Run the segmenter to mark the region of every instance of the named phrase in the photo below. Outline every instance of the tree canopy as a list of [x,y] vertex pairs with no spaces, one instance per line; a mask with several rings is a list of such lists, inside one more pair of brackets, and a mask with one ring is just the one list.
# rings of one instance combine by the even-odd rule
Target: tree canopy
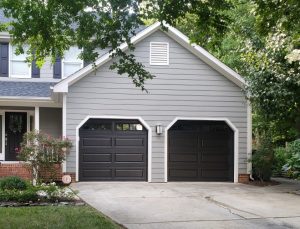
[[50,56],[53,62],[57,56],[63,56],[64,51],[75,45],[82,49],[81,58],[92,63],[99,56],[97,49],[109,48],[111,55],[117,57],[111,67],[121,74],[127,74],[136,86],[145,89],[144,84],[146,80],[154,77],[141,63],[137,62],[132,52],[123,52],[118,46],[123,43],[127,43],[130,50],[134,49],[129,39],[148,21],[156,21],[165,22],[180,29],[190,37],[191,41],[201,45],[243,76],[247,80],[246,94],[254,107],[255,126],[261,130],[272,128],[275,141],[284,141],[299,136],[300,128],[300,28],[300,0],[294,0],[224,0],[154,0],[150,1],[134,0],[1,0],[0,6],[4,11],[5,15],[13,19],[10,23],[0,25],[0,30],[6,30],[11,34],[13,43],[18,47],[17,52],[24,53],[22,46],[26,42],[30,47],[27,52],[29,61],[36,59],[39,65],[43,64],[45,58]]
[[16,52],[23,53],[24,51],[22,46],[25,42],[30,46],[27,51],[29,63],[35,58],[39,66],[43,64],[46,57],[51,57],[53,62],[57,56],[63,56],[64,51],[69,49],[72,45],[76,45],[83,50],[81,54],[81,58],[91,62],[96,60],[99,54],[96,49],[102,49],[109,48],[112,55],[119,57],[110,68],[117,69],[119,74],[127,73],[137,87],[144,89],[144,84],[145,80],[153,78],[152,74],[145,70],[144,66],[135,59],[134,55],[123,52],[119,47],[123,43],[127,43],[130,49],[135,49],[130,42],[130,38],[143,25],[145,20],[165,21],[171,25],[175,24],[177,19],[184,16],[187,12],[197,15],[195,21],[199,25],[206,25],[203,27],[198,26],[197,32],[204,41],[211,37],[224,33],[226,29],[227,19],[226,15],[221,14],[224,8],[229,8],[230,4],[226,1],[218,0],[207,1],[189,0],[170,0],[166,1],[154,0],[150,1],[134,0],[17,0],[1,0],[0,5],[6,16],[15,20],[6,24],[6,28],[12,36],[14,44],[18,47]]

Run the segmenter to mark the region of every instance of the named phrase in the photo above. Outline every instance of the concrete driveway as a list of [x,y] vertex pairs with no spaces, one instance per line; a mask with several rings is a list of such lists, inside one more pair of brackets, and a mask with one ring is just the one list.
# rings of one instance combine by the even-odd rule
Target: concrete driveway
[[81,198],[94,207],[112,219],[128,228],[138,229],[139,228],[157,228],[161,229],[168,228],[254,228],[300,228],[300,190],[300,182],[279,179],[281,185],[269,187],[256,187],[242,184],[222,183],[193,183],[181,182],[159,183],[119,182],[81,182],[72,185],[73,189],[78,190]]

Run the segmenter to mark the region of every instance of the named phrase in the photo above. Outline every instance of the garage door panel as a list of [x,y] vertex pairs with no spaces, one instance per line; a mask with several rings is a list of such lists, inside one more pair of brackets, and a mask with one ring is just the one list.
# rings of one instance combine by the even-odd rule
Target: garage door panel
[[198,169],[169,169],[169,174],[172,178],[176,179],[181,178],[190,178],[195,179],[199,176],[199,172]]
[[146,145],[145,144],[145,139],[143,138],[116,138],[115,140],[115,144],[117,147],[124,146],[132,146],[137,147]]
[[112,162],[112,155],[110,154],[84,154],[83,157],[82,161],[85,162]]
[[228,160],[228,159],[227,155],[202,155],[201,162],[204,163],[214,162],[214,164],[223,164],[227,166]]
[[115,174],[116,178],[136,178],[134,179],[143,178],[145,175],[145,170],[141,168],[142,169],[116,169]]
[[168,130],[168,181],[233,181],[233,131],[230,130],[225,122],[221,121],[178,121]]
[[83,138],[82,141],[82,146],[86,147],[91,146],[96,146],[103,147],[112,146],[112,138],[94,138],[90,137],[92,138]]
[[202,176],[205,178],[228,178],[228,170],[226,169],[202,169]]
[[112,178],[113,171],[111,170],[113,169],[87,169],[83,170],[83,177],[88,178]]
[[126,153],[128,154],[116,154],[115,157],[115,161],[118,162],[143,162],[145,161],[144,154],[130,154]]
[[226,147],[228,146],[228,142],[227,138],[229,137],[225,136],[221,136],[221,138],[226,138],[225,140],[221,140],[216,137],[213,137],[209,139],[205,139],[205,137],[203,138],[202,145],[203,148],[213,148],[220,149],[222,147]]
[[179,137],[175,135],[172,134],[172,138],[169,139],[169,143],[170,149],[194,149],[198,144],[198,138],[194,135],[183,137]]
[[[90,120],[84,126],[84,130],[80,130],[80,153],[79,157],[80,161],[79,172],[79,177],[80,181],[113,181],[117,180],[128,181],[144,181],[147,177],[147,132],[145,128],[135,120]],[[109,131],[107,130],[109,126]]]
[[111,147],[96,147],[92,146],[94,147],[80,147],[80,150],[81,154],[109,154],[113,153],[113,148]]
[[169,156],[169,161],[172,162],[197,162],[198,160],[198,154],[192,154],[184,152],[183,154],[177,154],[175,153]]
[[134,154],[145,154],[147,151],[147,147],[145,146],[141,147],[116,147],[114,152],[117,154],[129,154],[127,153]]

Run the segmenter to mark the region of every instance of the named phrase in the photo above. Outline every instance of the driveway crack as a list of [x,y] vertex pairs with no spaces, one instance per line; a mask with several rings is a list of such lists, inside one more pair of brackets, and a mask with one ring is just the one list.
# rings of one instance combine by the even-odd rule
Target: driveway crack
[[213,199],[211,196],[206,196],[205,199],[210,202],[229,211],[231,214],[235,215],[244,219],[248,219],[248,218],[241,215],[235,212],[232,211],[234,210],[238,212],[241,212],[254,216],[258,218],[263,218],[262,216],[246,211],[233,207],[218,201]]

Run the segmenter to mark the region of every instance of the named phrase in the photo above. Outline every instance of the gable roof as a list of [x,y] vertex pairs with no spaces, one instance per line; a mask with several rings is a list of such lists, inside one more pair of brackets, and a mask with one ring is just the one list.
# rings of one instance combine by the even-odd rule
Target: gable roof
[[[237,85],[242,88],[245,84],[245,80],[237,73],[223,63],[204,49],[196,44],[191,44],[188,37],[175,28],[167,24],[163,25],[169,29],[166,31],[162,30],[160,22],[157,22],[146,28],[140,32],[135,36],[131,38],[131,43],[135,44],[147,37],[153,33],[160,29],[180,44],[198,57],[207,64],[217,71],[223,75],[228,79]],[[87,75],[92,72],[96,69],[100,67],[112,59],[111,54],[107,53],[98,58],[95,62],[95,67],[91,64],[83,68],[64,79],[54,86],[53,91],[56,92],[68,92],[68,87],[75,83]],[[128,45],[124,43],[125,44],[120,45],[120,49],[124,51],[128,49]]]

